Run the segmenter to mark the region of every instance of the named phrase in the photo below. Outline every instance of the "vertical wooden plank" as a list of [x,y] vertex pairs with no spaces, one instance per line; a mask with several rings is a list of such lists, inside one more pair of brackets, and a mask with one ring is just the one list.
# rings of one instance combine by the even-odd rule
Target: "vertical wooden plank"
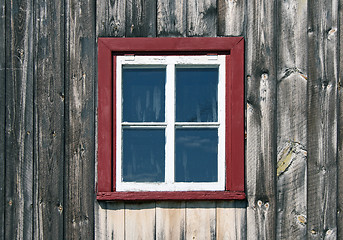
[[6,178],[5,182],[6,186],[5,225],[5,239],[32,239],[32,211],[33,197],[32,193],[33,183],[33,77],[33,53],[32,49],[33,45],[33,16],[32,1],[14,1],[6,0],[6,116],[6,163],[5,170]]
[[185,207],[185,202],[156,202],[156,239],[161,239],[165,240],[172,239],[185,239],[185,212],[186,214]]
[[125,239],[135,240],[138,239],[156,239],[155,230],[156,229],[155,208],[156,206],[154,202],[147,203],[125,203]]
[[236,239],[239,240],[247,238],[246,233],[247,222],[246,221],[246,203],[242,201],[218,201],[217,204],[216,222],[217,226],[217,239],[230,240]]
[[277,152],[276,143],[276,70],[275,64],[276,60],[275,37],[275,2],[267,0],[255,0],[251,1],[247,1],[247,28],[246,51],[247,93],[247,122],[246,169],[248,209],[247,210],[247,234],[249,239],[253,239],[257,236],[261,239],[275,239],[276,235],[275,229],[276,223],[276,165],[275,161]]
[[278,83],[277,90],[277,131],[278,135],[277,142],[278,147],[277,170],[277,239],[306,239],[306,228],[307,206],[306,194],[307,186],[306,182],[307,158],[306,159],[307,151],[306,147],[307,141],[307,127],[306,123],[307,115],[306,98],[305,98],[307,83],[307,1],[291,0],[278,2],[277,15],[277,45],[278,49],[277,64]]
[[202,240],[216,239],[216,203],[213,201],[193,201],[186,203],[186,239],[197,239]]
[[96,7],[97,13],[96,17],[97,35],[99,37],[113,37],[111,36],[119,37],[124,36],[125,32],[125,0],[98,0],[97,3],[97,9]]
[[339,61],[340,59],[339,68],[338,96],[339,111],[338,118],[338,157],[337,161],[338,169],[338,188],[337,211],[337,230],[338,228],[337,236],[338,240],[343,238],[343,90],[342,86],[343,78],[343,46],[342,42],[343,38],[343,0],[339,0],[339,5]]
[[54,238],[63,239],[63,178],[64,148],[64,16],[64,8],[63,1],[34,1],[35,21],[35,84],[35,133],[34,168],[35,172],[34,177],[34,192],[35,196],[34,217],[34,239],[40,239]]
[[124,239],[125,233],[125,226],[124,228],[125,222],[125,215],[124,203],[122,202],[107,202],[107,229],[106,231],[108,235],[111,239],[115,239],[119,240]]
[[157,7],[156,0],[127,0],[126,3],[125,16],[126,14],[125,27],[126,28],[125,35],[127,37],[156,37],[156,19]]
[[245,6],[245,1],[243,0],[218,0],[218,35],[221,36],[241,36],[243,35],[244,27],[245,13],[246,15]]
[[187,1],[187,36],[210,37],[215,37],[217,33],[217,0],[194,0],[192,1]]
[[187,23],[186,14],[186,0],[157,0],[157,36],[162,37],[182,37],[186,36]]
[[5,96],[6,92],[6,74],[5,70],[6,66],[6,57],[5,52],[6,47],[5,42],[6,42],[5,11],[5,1],[0,1],[0,32],[3,32],[0,36],[0,96],[0,154],[0,239],[5,239],[5,206],[5,151],[6,147],[5,138],[6,135],[5,130],[5,116],[6,110],[5,106],[6,100]]
[[95,35],[95,2],[88,0],[67,0],[65,3],[66,30],[65,28],[66,40],[65,68],[66,88],[66,96],[65,155],[65,174],[64,180],[65,184],[64,215],[64,238],[73,239],[86,239],[94,237],[94,204],[95,194],[94,179],[95,137],[94,122],[95,118],[94,97],[96,46]]
[[96,220],[95,239],[105,239],[103,240],[111,239],[115,239],[120,240],[125,239],[125,234],[124,230],[125,218],[124,202],[99,202],[99,208],[97,211]]
[[307,227],[309,239],[337,239],[337,92],[338,70],[338,35],[337,31],[338,27],[338,0],[330,1],[309,1],[308,22],[309,20],[308,39],[308,89],[308,177],[308,222]]

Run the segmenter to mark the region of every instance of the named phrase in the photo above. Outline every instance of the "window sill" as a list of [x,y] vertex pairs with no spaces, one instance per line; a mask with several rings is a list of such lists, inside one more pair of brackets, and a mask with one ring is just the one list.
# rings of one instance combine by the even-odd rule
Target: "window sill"
[[240,191],[186,191],[188,192],[181,191],[167,192],[157,191],[152,192],[97,192],[97,200],[112,201],[120,201],[118,200],[127,201],[137,201],[168,200],[244,200],[246,197],[245,193]]

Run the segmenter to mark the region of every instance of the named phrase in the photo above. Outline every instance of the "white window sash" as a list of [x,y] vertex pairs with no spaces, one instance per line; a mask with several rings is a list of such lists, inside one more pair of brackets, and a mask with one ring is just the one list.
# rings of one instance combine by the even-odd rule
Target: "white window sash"
[[[117,56],[116,63],[116,138],[116,191],[220,191],[225,190],[225,86],[226,82],[225,75],[225,55],[220,55],[216,58],[205,55],[199,56],[129,56]],[[122,69],[124,65],[127,67],[162,67],[166,67],[165,104],[165,122],[142,123],[122,122]],[[191,66],[200,67],[205,67],[218,66],[219,77],[218,88],[218,122],[175,122],[175,67],[189,67]],[[122,182],[122,128],[158,128],[165,129],[166,142],[165,149],[165,182],[153,182],[149,183],[135,182]],[[174,162],[175,154],[175,128],[218,128],[218,182],[174,182],[175,168]]]

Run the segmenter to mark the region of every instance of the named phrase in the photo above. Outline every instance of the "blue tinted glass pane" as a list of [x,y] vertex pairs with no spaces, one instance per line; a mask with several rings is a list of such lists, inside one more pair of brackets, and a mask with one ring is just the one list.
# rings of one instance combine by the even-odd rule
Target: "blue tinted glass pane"
[[122,178],[124,182],[163,182],[165,177],[165,136],[164,129],[123,129],[122,166]]
[[123,121],[132,122],[163,122],[165,117],[165,83],[166,73],[165,68],[144,69],[137,69],[123,68],[122,76],[123,106]]
[[176,68],[176,122],[216,122],[218,118],[217,115],[217,97],[218,75],[218,68]]
[[217,167],[218,137],[218,129],[176,129],[175,134],[175,182],[216,182],[218,178],[217,175],[218,171]]

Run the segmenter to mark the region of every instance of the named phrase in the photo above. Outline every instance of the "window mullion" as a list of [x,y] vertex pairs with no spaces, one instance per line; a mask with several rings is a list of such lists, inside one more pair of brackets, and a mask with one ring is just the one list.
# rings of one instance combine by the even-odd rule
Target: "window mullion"
[[166,99],[165,103],[166,115],[166,124],[167,122],[166,131],[166,146],[165,153],[166,151],[165,168],[165,179],[167,184],[172,184],[174,181],[174,157],[175,153],[174,151],[175,133],[174,129],[175,121],[175,99],[174,101],[175,93],[175,64],[170,62],[167,66],[166,81]]

